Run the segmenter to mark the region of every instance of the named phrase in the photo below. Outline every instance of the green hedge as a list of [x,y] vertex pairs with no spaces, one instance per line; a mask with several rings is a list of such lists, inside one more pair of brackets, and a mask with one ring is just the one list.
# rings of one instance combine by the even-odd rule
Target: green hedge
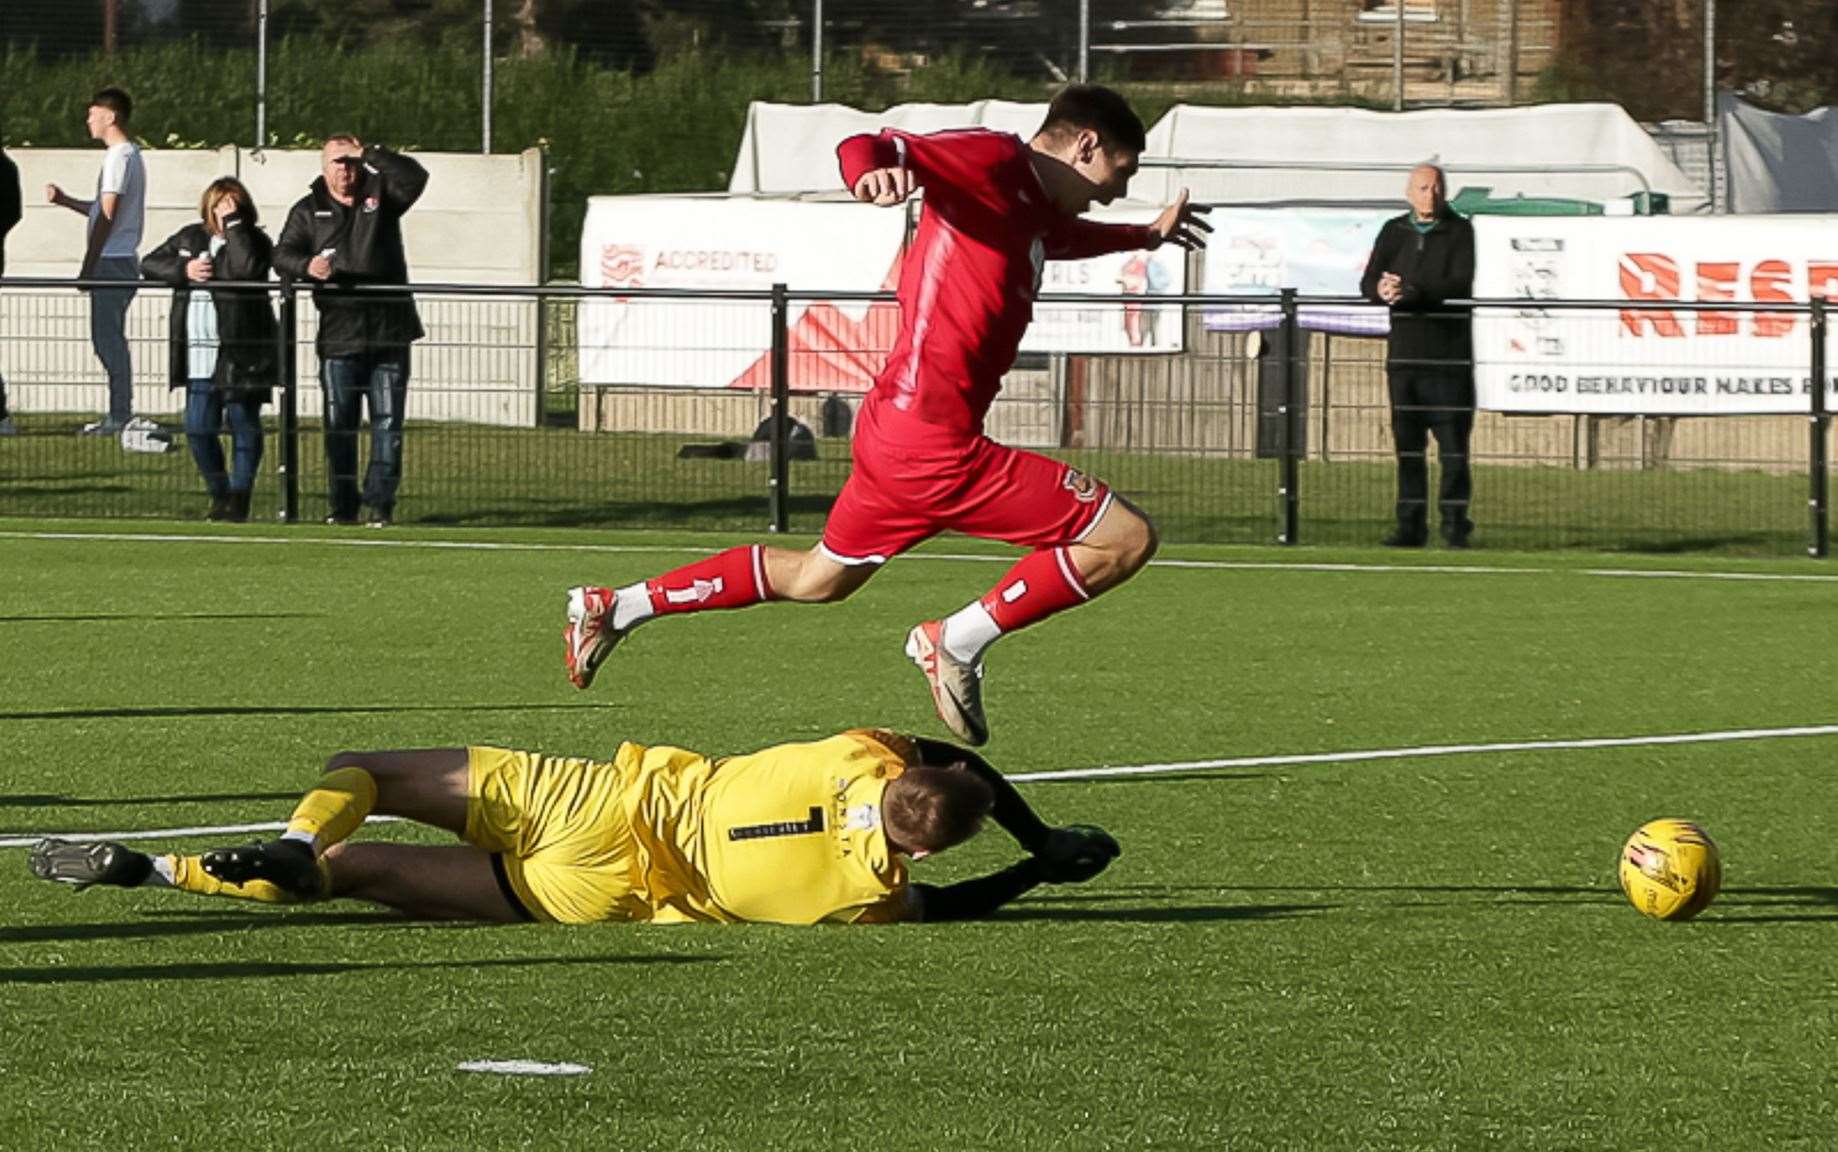
[[[810,97],[809,60],[794,56],[755,58],[692,52],[669,58],[647,74],[605,69],[561,50],[533,58],[495,61],[493,151],[514,152],[536,145],[548,148],[553,176],[552,275],[573,276],[586,197],[597,194],[725,190],[750,100],[805,102]],[[285,39],[270,51],[267,135],[270,146],[315,146],[327,135],[343,130],[409,149],[467,151],[480,147],[481,66],[476,44],[454,42],[435,48],[404,42],[352,48],[313,39]],[[0,61],[7,88],[0,137],[9,146],[85,146],[83,116],[89,95],[103,83],[122,86],[136,99],[135,132],[151,147],[211,147],[254,142],[255,52],[226,51],[187,41],[125,49],[109,59],[45,60],[20,46],[9,46]],[[868,109],[906,100],[956,102],[985,98],[1044,99],[1052,87],[961,58],[942,58],[907,76],[872,72],[851,56],[826,62],[825,97]],[[1145,121],[1162,111],[1144,106]]]

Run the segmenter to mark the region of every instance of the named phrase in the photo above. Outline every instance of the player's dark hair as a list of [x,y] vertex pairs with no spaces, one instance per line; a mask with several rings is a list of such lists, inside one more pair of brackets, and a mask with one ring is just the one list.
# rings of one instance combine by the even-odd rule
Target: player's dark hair
[[914,766],[889,783],[882,796],[882,817],[887,837],[904,850],[938,852],[971,838],[994,806],[994,793],[986,781],[959,766],[949,767]]
[[1086,129],[1096,132],[1109,150],[1140,154],[1146,146],[1146,133],[1143,123],[1121,94],[1102,85],[1074,84],[1064,88],[1054,97],[1037,135],[1059,138]]
[[125,91],[117,87],[110,86],[98,90],[89,102],[89,106],[106,108],[114,113],[118,125],[126,125],[131,117],[133,104],[131,99]]

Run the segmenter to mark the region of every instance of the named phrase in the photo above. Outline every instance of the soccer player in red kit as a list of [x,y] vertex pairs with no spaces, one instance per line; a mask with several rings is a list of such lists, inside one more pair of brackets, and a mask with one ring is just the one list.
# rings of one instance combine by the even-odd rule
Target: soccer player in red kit
[[891,354],[860,410],[852,446],[853,470],[829,515],[820,543],[807,553],[758,545],[732,549],[625,588],[579,587],[569,593],[566,659],[571,681],[583,689],[622,636],[653,615],[743,607],[770,600],[833,602],[849,597],[888,559],[945,530],[1004,541],[1030,550],[987,594],[946,618],[919,623],[909,633],[905,651],[926,675],[939,716],[959,739],[978,746],[989,738],[981,700],[982,654],[993,641],[1112,588],[1138,571],[1157,549],[1156,533],[1146,517],[1103,484],[1059,462],[996,443],[983,434],[984,419],[1030,321],[1044,262],[1173,244],[1199,248],[1208,229],[1183,193],[1149,226],[1103,224],[1079,218],[1094,202],[1107,204],[1123,193],[1146,142],[1143,124],[1120,95],[1098,85],[1076,85],[1058,94],[1033,139],[978,129],[918,135],[890,129],[848,138],[837,149],[844,182],[858,201],[892,207],[924,188],[923,212],[897,288],[902,323]]

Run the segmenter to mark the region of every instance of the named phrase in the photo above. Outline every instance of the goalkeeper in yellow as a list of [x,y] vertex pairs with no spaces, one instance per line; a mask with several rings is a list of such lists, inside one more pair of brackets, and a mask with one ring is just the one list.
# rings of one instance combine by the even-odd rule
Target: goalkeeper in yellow
[[[149,856],[120,844],[40,841],[29,864],[40,878],[86,886],[154,887],[280,903],[347,897],[381,904],[414,917],[487,921],[865,923],[982,917],[1039,884],[1090,880],[1119,853],[1111,836],[1091,826],[1051,828],[1036,815],[1007,780],[975,753],[947,743],[877,730],[855,730],[814,742],[777,745],[749,755],[713,759],[680,748],[624,743],[610,761],[557,758],[491,747],[338,753],[298,805],[281,839],[187,855]],[[991,817],[1025,848],[1028,857],[989,876],[942,887],[910,882],[908,864],[968,840]],[[372,813],[408,819],[453,832],[465,843],[454,847],[346,841]]]

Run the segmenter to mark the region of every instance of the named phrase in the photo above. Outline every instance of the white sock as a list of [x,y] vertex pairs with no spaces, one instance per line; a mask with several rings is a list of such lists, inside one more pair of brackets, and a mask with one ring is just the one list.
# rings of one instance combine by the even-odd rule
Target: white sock
[[963,663],[974,664],[980,660],[985,649],[1001,635],[1001,629],[979,599],[970,603],[943,621],[942,634],[943,646],[953,658]]
[[292,840],[304,843],[314,852],[316,857],[318,853],[318,844],[313,834],[304,831],[288,830],[281,835],[280,840]]
[[611,625],[615,630],[624,631],[651,617],[655,613],[645,582],[639,582],[616,590]]
[[153,858],[153,870],[143,882],[143,886],[162,887],[173,887],[174,879],[173,859],[169,856],[158,856]]

